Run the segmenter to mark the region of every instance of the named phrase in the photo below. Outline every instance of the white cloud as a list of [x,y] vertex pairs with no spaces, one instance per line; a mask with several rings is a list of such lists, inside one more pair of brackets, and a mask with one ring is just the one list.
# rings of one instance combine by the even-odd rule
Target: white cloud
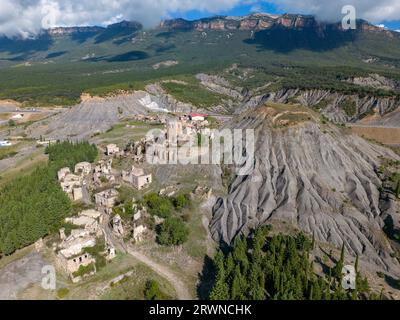
[[146,26],[153,26],[159,22],[162,18],[167,18],[173,13],[183,13],[192,10],[198,10],[213,13],[217,13],[222,10],[229,10],[239,4],[242,0],[89,0],[85,1],[79,0],[0,0],[0,33],[9,36],[14,36],[18,35],[27,36],[31,34],[36,34],[40,29],[55,26],[95,25],[103,25],[125,19],[140,21]]
[[397,20],[400,16],[400,0],[394,0],[269,0],[0,0],[0,33],[9,36],[21,35],[26,36],[38,33],[42,27],[84,25],[104,25],[124,19],[141,21],[145,26],[155,26],[161,19],[170,17],[172,13],[183,13],[193,10],[197,10],[216,14],[233,8],[240,4],[251,5],[255,11],[264,2],[274,3],[278,9],[293,13],[299,13],[314,14],[321,19],[330,21],[338,20],[342,17],[341,10],[344,5],[352,4],[357,8],[357,17],[365,19],[375,23],[380,23],[386,20]]
[[365,19],[373,23],[379,23],[382,21],[391,21],[398,20],[400,16],[400,0],[320,0],[265,0],[265,2],[270,2],[275,4],[279,9],[294,13],[303,13],[314,14],[320,19],[328,21],[339,21],[343,16],[341,13],[342,7],[348,5],[353,5],[356,9],[357,18]]

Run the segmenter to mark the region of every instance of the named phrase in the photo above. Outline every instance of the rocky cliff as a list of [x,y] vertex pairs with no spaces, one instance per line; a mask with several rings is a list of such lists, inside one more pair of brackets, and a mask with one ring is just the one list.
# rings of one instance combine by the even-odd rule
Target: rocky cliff
[[399,205],[394,196],[383,191],[382,184],[378,171],[382,159],[387,158],[400,160],[398,156],[391,151],[344,132],[339,128],[313,120],[294,121],[296,114],[289,111],[278,111],[272,107],[260,107],[240,115],[236,121],[229,126],[233,128],[254,128],[256,135],[256,150],[254,170],[249,176],[238,176],[234,178],[227,197],[219,199],[213,210],[214,214],[210,226],[214,239],[229,243],[237,234],[248,233],[250,229],[261,225],[280,221],[300,229],[310,235],[314,234],[318,241],[332,244],[340,248],[344,242],[349,253],[354,256],[358,254],[363,261],[374,270],[384,270],[394,275],[400,275],[400,266],[397,260],[391,257],[393,251],[383,231],[386,221],[398,221]]
[[54,37],[59,36],[66,36],[75,34],[86,33],[97,33],[101,32],[105,30],[105,28],[99,27],[93,27],[90,26],[86,27],[60,27],[52,28],[47,30],[47,34]]
[[375,114],[381,116],[396,110],[400,107],[400,100],[397,96],[389,97],[378,97],[371,95],[367,95],[362,97],[356,94],[350,95],[338,92],[334,92],[326,90],[309,90],[287,89],[273,93],[268,96],[267,100],[278,102],[298,102],[306,106],[313,107],[319,111],[330,120],[336,123],[353,123],[358,121],[369,115]]
[[[241,17],[231,16],[218,16],[211,18],[190,21],[183,19],[175,19],[162,21],[160,25],[161,28],[184,30],[195,30],[199,31],[216,30],[223,31],[242,30],[261,31],[279,27],[295,29],[302,29],[313,28],[322,36],[327,29],[342,31],[341,23],[326,23],[315,20],[315,16],[295,14],[289,14],[277,15],[260,13],[253,14]],[[358,29],[367,32],[381,32],[386,34],[391,37],[397,34],[393,32],[370,24],[363,20],[358,20]]]
[[105,28],[106,27],[92,26],[87,26],[65,27],[57,27],[46,30],[46,33],[51,36],[56,37],[69,36],[79,34],[96,34],[104,32],[119,31],[123,30],[129,32],[134,32],[142,29],[144,27],[139,22],[131,21],[122,21],[117,23],[109,25]]

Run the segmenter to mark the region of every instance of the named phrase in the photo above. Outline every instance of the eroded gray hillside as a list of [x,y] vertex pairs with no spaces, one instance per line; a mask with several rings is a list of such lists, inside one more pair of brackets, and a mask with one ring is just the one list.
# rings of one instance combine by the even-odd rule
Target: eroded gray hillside
[[[321,124],[315,119],[310,121],[299,113],[280,110],[270,107],[262,107],[245,113],[232,126],[236,128],[247,128],[251,127],[256,129],[256,158],[254,172],[248,176],[238,176],[234,179],[226,198],[218,200],[214,208],[214,215],[211,224],[211,231],[215,240],[222,240],[228,243],[238,234],[248,232],[251,228],[276,221],[283,221],[300,229],[310,235],[314,234],[318,241],[330,243],[340,248],[344,242],[348,252],[354,256],[358,254],[362,261],[373,267],[400,275],[400,264],[390,256],[392,249],[382,229],[388,219],[399,222],[398,208],[393,196],[381,192],[382,183],[377,172],[383,158],[400,159],[391,151],[344,132],[335,126]],[[310,112],[310,120],[315,116]]]

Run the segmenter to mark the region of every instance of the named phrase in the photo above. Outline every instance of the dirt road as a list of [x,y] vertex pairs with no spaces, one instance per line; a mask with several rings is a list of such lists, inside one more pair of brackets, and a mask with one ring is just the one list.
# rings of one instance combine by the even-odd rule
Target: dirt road
[[166,279],[171,283],[175,289],[177,296],[178,300],[189,300],[193,299],[193,298],[185,284],[178,278],[180,277],[168,268],[152,260],[148,257],[141,253],[134,250],[130,247],[127,247],[127,253],[135,258],[149,267],[154,271]]
[[177,297],[180,300],[192,300],[193,298],[189,290],[185,284],[176,273],[165,266],[161,265],[142,253],[135,250],[131,245],[123,243],[120,239],[117,239],[114,235],[111,230],[108,222],[104,218],[103,225],[104,234],[108,242],[109,242],[118,250],[122,252],[126,252],[139,261],[144,264],[163,277],[169,281],[176,291]]

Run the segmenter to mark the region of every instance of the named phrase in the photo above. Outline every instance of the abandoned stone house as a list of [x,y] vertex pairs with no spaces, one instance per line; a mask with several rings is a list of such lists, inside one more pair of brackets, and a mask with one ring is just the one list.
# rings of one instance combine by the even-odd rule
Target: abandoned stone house
[[92,169],[92,165],[88,162],[82,162],[75,165],[75,171],[74,169],[75,174],[82,175],[89,175],[91,173]]
[[146,187],[150,185],[152,182],[152,175],[150,174],[145,174],[144,170],[141,168],[137,168],[134,166],[132,166],[131,170],[127,171],[122,171],[122,180],[133,185],[136,189],[141,190]]
[[118,154],[120,151],[119,147],[115,144],[110,144],[106,146],[106,155],[109,155],[107,156]]
[[135,242],[139,242],[143,241],[144,235],[147,229],[145,226],[141,225],[137,226],[135,226],[133,230],[133,239]]
[[102,160],[97,163],[94,169],[94,173],[97,174],[108,175],[112,173],[112,159],[107,159],[109,160]]
[[95,202],[97,207],[105,212],[109,214],[112,213],[112,209],[115,205],[117,201],[118,197],[119,194],[117,190],[113,189],[109,189],[95,194]]
[[[73,280],[75,278],[73,274],[78,271],[81,266],[87,266],[91,264],[91,263],[95,263],[95,259],[88,253],[84,252],[84,249],[96,246],[96,240],[95,236],[91,236],[87,230],[79,229],[80,230],[75,229],[73,233],[67,238],[63,240],[59,246],[60,250],[57,255],[57,261],[58,265],[70,275]],[[62,238],[65,236],[63,228],[60,231],[60,237]]]
[[75,225],[83,228],[91,234],[93,234],[99,237],[103,234],[99,226],[99,220],[82,214],[77,217],[72,217],[65,220],[67,223],[71,223]]
[[114,216],[112,220],[112,225],[113,231],[116,235],[121,236],[123,236],[124,232],[123,223],[121,218],[118,214]]
[[116,256],[116,251],[114,247],[108,246],[106,250],[107,254],[106,253],[106,258],[108,261],[114,259]]
[[58,176],[62,190],[69,196],[71,200],[76,201],[82,200],[84,192],[83,187],[84,183],[82,177],[74,174],[68,173],[69,172],[69,168],[63,168],[58,172]]
[[[85,267],[96,262],[95,258],[85,251],[85,248],[95,247],[98,238],[104,236],[103,231],[100,225],[102,221],[103,215],[95,210],[91,209],[80,212],[78,216],[64,219],[67,222],[81,228],[71,230],[71,234],[67,237],[66,237],[64,228],[60,229],[60,235],[61,243],[58,245],[59,251],[57,255],[57,265],[69,274],[73,282],[77,282],[81,279],[73,274],[78,271],[81,266]],[[113,250],[109,245],[105,253],[108,260],[109,260],[115,257],[115,250]]]
[[126,154],[127,154],[131,155],[133,160],[137,163],[143,162],[145,160],[146,144],[146,139],[141,139],[140,141],[132,142],[129,143],[125,149]]
[[61,169],[60,169],[57,174],[58,176],[58,181],[59,181],[63,180],[66,176],[67,175],[71,173],[70,168],[66,167]]
[[97,163],[93,171],[94,172],[93,177],[93,182],[99,185],[101,185],[102,181],[102,178],[104,178],[109,182],[113,182],[115,181],[115,177],[112,173],[112,159],[108,159],[110,160],[102,160]]
[[95,258],[92,257],[89,253],[81,252],[80,254],[74,255],[64,255],[66,254],[60,252],[58,256],[59,261],[59,265],[62,267],[65,272],[69,274],[73,281],[74,282],[80,281],[74,275],[80,268],[81,266],[85,267],[96,262]]

